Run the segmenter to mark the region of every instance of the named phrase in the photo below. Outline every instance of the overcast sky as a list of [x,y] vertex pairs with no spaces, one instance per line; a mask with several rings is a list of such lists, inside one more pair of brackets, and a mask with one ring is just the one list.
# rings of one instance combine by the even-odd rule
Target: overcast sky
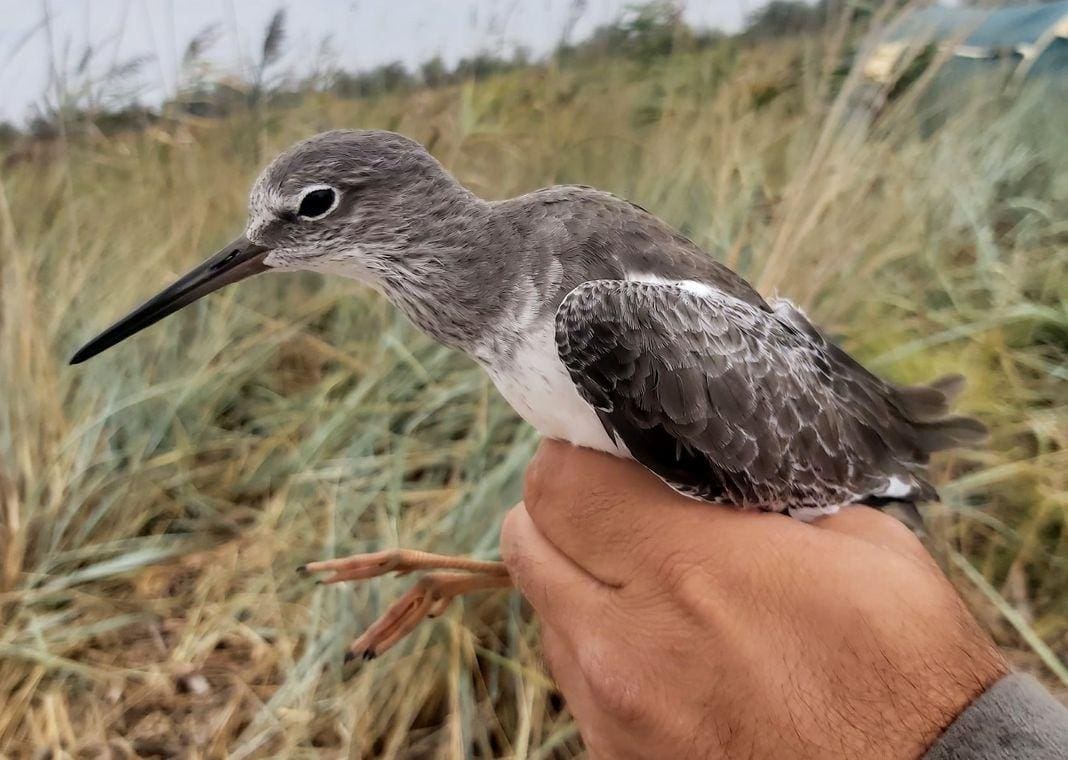
[[[596,26],[617,19],[635,0],[339,0],[51,0],[0,0],[0,120],[23,121],[49,85],[51,68],[73,71],[88,44],[98,51],[95,65],[97,72],[136,56],[150,57],[135,81],[142,102],[154,104],[173,93],[182,56],[190,40],[207,25],[217,24],[219,36],[207,57],[223,73],[240,71],[259,47],[271,15],[281,6],[288,10],[286,56],[279,66],[300,73],[314,69],[324,39],[328,39],[334,60],[347,70],[359,70],[398,60],[412,67],[439,54],[448,62],[483,51],[508,53],[520,45],[537,57],[552,49],[574,16],[572,39],[580,39]],[[686,20],[694,26],[737,30],[746,14],[762,0],[691,0],[683,6]],[[47,9],[51,18],[51,33],[42,22]]]

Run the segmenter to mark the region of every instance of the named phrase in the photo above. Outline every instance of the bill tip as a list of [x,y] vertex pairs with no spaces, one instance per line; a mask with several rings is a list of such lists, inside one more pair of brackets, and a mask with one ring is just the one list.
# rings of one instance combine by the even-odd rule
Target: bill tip
[[71,356],[68,362],[69,365],[76,365],[82,363],[98,354],[102,350],[93,345],[95,341],[91,341],[76,350]]

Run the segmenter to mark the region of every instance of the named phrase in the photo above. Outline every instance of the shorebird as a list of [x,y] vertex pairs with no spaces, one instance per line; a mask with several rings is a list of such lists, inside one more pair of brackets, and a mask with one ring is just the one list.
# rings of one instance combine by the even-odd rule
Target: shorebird
[[[938,498],[924,471],[932,451],[978,442],[986,431],[976,420],[949,414],[950,404],[963,382],[955,376],[924,386],[895,386],[871,374],[828,338],[789,300],[763,298],[750,284],[648,211],[614,195],[584,186],[554,186],[504,201],[485,201],[461,185],[419,143],[385,131],[344,130],[318,134],[284,151],[257,177],[250,194],[248,223],[243,235],[87,343],[70,361],[80,363],[222,286],[264,271],[309,270],[352,278],[380,292],[430,337],[466,353],[482,366],[511,407],[542,435],[636,460],[676,490],[697,499],[810,519],[850,503],[911,505]],[[390,573],[432,570],[350,646],[347,657],[373,657],[396,643],[426,616],[440,613],[457,594],[510,585],[503,564],[400,549],[312,563],[302,569],[332,573],[325,582],[365,579]]]

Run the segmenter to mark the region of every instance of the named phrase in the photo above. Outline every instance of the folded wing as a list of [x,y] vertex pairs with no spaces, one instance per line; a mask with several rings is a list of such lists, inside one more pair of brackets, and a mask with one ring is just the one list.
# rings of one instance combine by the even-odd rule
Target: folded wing
[[880,380],[827,340],[801,313],[786,302],[774,303],[771,312],[703,284],[601,280],[584,283],[566,296],[556,315],[557,353],[583,397],[595,407],[608,433],[626,445],[635,458],[678,490],[703,499],[783,511],[826,510],[847,502],[922,501],[938,497],[924,478],[924,468],[932,451],[975,442],[986,433],[976,420],[948,415],[949,404],[961,382],[951,377],[930,386],[901,388]]

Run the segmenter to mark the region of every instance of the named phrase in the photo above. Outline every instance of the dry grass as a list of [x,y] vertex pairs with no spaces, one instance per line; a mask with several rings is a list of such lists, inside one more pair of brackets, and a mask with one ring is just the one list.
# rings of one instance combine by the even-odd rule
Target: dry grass
[[1049,98],[979,99],[924,137],[909,98],[893,106],[872,126],[851,118],[819,46],[800,44],[746,53],[724,48],[667,60],[647,70],[617,62],[579,71],[525,71],[458,88],[362,102],[313,97],[260,123],[243,118],[44,147],[7,161],[0,187],[0,754],[62,757],[571,757],[583,754],[575,730],[539,667],[535,629],[515,597],[488,595],[428,625],[391,656],[349,671],[340,663],[344,645],[411,581],[390,579],[352,587],[315,587],[292,571],[307,559],[398,545],[494,556],[499,520],[516,497],[533,441],[471,363],[421,338],[381,301],[346,283],[299,276],[264,277],[225,291],[82,367],[64,366],[73,346],[241,229],[245,191],[264,157],[300,136],[335,126],[386,127],[421,139],[474,190],[500,198],[558,181],[594,184],[632,198],[681,227],[763,286],[801,301],[871,367],[904,381],[960,370],[972,383],[962,403],[994,429],[990,449],[943,457],[936,469],[945,504],[932,510],[933,542],[967,599],[1015,660],[1064,692],[1068,649],[1068,279],[1068,138]]

